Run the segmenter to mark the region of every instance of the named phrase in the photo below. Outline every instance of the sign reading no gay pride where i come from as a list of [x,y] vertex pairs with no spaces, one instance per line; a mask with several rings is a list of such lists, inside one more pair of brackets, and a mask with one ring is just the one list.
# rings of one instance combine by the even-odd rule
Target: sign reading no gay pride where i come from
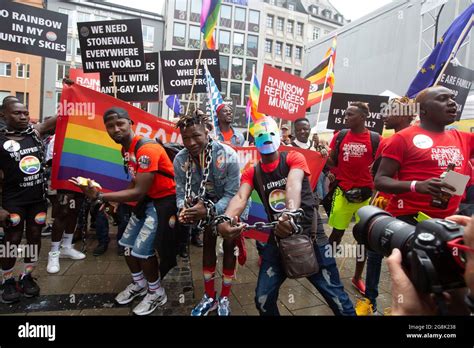
[[85,73],[98,72],[133,72],[146,70],[144,55],[141,19],[128,19],[126,20],[119,20],[77,23],[81,52],[83,69]]
[[310,86],[310,82],[306,80],[267,65],[264,66],[258,106],[258,112],[292,121],[305,116],[307,100]]
[[67,36],[67,30],[68,16],[63,14],[13,2],[9,0],[0,0],[0,49],[18,52],[61,60],[66,60]]

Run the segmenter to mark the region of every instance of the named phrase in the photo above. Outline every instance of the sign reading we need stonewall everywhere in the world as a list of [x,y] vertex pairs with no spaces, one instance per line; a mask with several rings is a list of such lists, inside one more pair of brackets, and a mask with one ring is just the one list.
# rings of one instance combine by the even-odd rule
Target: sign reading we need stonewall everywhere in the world
[[[146,71],[130,73],[131,72],[116,74],[115,77],[115,86],[117,89],[117,98],[126,101],[140,102],[147,101],[159,101],[159,63],[158,52],[155,53],[145,53]],[[115,95],[114,91],[113,76],[111,73],[101,73],[100,76],[101,92],[113,96]]]
[[307,99],[310,86],[310,82],[306,80],[267,65],[264,66],[258,106],[258,112],[274,116],[293,121],[297,119],[305,116]]
[[67,28],[68,16],[63,14],[34,7],[20,4],[7,0],[0,0],[0,49],[24,53],[61,60],[66,60],[67,36]]
[[139,19],[129,19],[127,20],[120,20],[93,22],[87,22],[77,23],[81,50],[82,61],[84,72],[109,72],[146,71],[145,64],[141,20]]

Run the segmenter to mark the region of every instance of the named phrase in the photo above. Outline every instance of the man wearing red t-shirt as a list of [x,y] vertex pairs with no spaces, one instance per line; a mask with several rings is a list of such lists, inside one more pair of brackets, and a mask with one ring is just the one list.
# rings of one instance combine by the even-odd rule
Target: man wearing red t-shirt
[[[349,130],[338,145],[339,133],[333,137],[330,147],[331,153],[327,163],[328,167],[336,167],[336,178],[338,185],[333,195],[333,201],[328,223],[333,229],[329,239],[329,243],[334,249],[334,244],[339,245],[345,230],[348,226],[359,208],[369,204],[373,187],[373,180],[370,169],[374,159],[373,155],[372,138],[380,139],[379,134],[372,134],[365,126],[365,121],[369,114],[369,109],[366,103],[360,102],[353,102],[347,109],[345,114],[346,126]],[[358,257],[355,272],[351,282],[363,295],[365,292],[365,286],[361,279],[365,261]]]
[[[301,208],[304,212],[304,216],[299,223],[302,229],[302,233],[311,235],[313,229],[317,230],[314,247],[320,268],[318,272],[307,278],[320,292],[336,315],[356,315],[353,306],[340,280],[338,270],[334,258],[326,252],[328,243],[319,215],[314,207],[314,199],[308,178],[310,173],[304,156],[297,152],[279,153],[278,149],[280,145],[280,136],[278,127],[273,119],[267,116],[254,124],[254,133],[257,149],[261,155],[261,161],[254,166],[247,168],[243,173],[239,190],[229,203],[225,213],[230,219],[241,215],[254,188],[255,188],[263,203],[269,221],[278,221],[277,227],[271,234],[263,252],[256,290],[255,303],[260,315],[279,315],[277,303],[279,289],[287,277],[283,267],[276,241],[288,237],[295,232],[289,216],[285,212]],[[218,225],[218,232],[226,239],[233,239],[242,232],[245,225],[240,223],[233,227],[230,222],[224,222]],[[317,214],[317,226],[313,226],[314,220],[314,214]]]
[[[176,194],[173,164],[167,155],[165,149],[159,144],[135,135],[131,127],[133,123],[127,111],[121,108],[114,107],[105,111],[103,118],[108,135],[117,143],[122,145],[122,153],[133,181],[131,188],[117,192],[101,193],[94,187],[90,181],[88,186],[80,186],[76,178],[70,181],[79,186],[89,198],[99,203],[108,202],[127,202],[138,201],[136,208],[118,244],[128,249],[125,253],[125,259],[132,274],[133,282],[123,291],[116,296],[115,300],[120,304],[130,303],[136,297],[146,295],[142,301],[133,309],[135,315],[148,315],[168,301],[164,288],[160,285],[160,271],[158,258],[155,252],[155,241],[158,245],[163,274],[173,266],[173,261],[166,265],[168,269],[163,269],[163,261],[168,262],[172,246],[161,247],[159,242],[173,233],[170,229],[176,224]],[[156,238],[159,230],[160,239]],[[174,254],[174,265],[177,263]]]
[[420,125],[407,128],[394,135],[382,154],[382,160],[375,178],[376,188],[381,191],[394,194],[391,199],[386,210],[396,217],[414,225],[418,222],[414,219],[418,213],[422,212],[433,218],[444,218],[453,214],[458,209],[462,196],[451,196],[447,209],[441,209],[431,205],[432,197],[439,197],[443,191],[449,190],[454,191],[453,187],[444,182],[440,177],[450,163],[455,164],[455,171],[466,175],[470,169],[468,163],[473,153],[474,138],[472,134],[452,130],[446,131],[445,126],[454,122],[457,114],[457,105],[451,90],[438,86],[425,89],[417,96],[416,101],[420,106]]

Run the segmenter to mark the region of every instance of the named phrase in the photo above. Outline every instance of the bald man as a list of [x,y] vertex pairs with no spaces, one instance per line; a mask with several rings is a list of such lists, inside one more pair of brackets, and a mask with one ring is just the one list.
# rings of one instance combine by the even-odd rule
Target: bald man
[[441,196],[442,190],[454,191],[453,187],[444,182],[440,177],[450,163],[455,165],[455,171],[464,174],[469,174],[469,159],[473,156],[474,140],[473,134],[461,132],[455,129],[445,131],[445,127],[456,120],[458,106],[454,100],[453,92],[445,87],[438,86],[428,88],[419,93],[416,99],[420,109],[420,125],[409,127],[393,135],[389,144],[384,148],[380,165],[375,177],[375,185],[377,190],[387,193],[393,194],[386,210],[399,219],[415,225],[418,212],[422,212],[433,218],[444,218],[453,214],[458,209],[462,196],[451,196],[447,208],[443,209],[431,204],[433,198]]

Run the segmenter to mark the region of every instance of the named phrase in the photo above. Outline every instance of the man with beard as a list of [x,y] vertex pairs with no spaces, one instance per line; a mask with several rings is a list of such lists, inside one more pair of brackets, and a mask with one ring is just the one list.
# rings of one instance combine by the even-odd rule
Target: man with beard
[[216,108],[218,122],[218,126],[216,128],[216,134],[219,141],[227,143],[236,146],[243,146],[245,141],[243,134],[235,130],[231,125],[233,121],[233,111],[231,106],[226,104],[221,104]]

